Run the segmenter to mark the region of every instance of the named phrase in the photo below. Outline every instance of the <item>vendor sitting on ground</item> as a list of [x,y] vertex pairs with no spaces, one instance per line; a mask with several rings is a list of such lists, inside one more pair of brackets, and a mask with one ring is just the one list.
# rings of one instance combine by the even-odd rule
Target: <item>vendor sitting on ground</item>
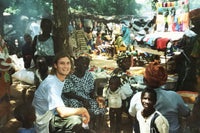
[[91,118],[91,122],[89,123],[89,127],[97,131],[100,130],[100,125],[101,127],[103,121],[102,120],[104,115],[107,111],[107,109],[99,106],[99,105],[94,96],[94,79],[92,75],[88,70],[89,65],[90,61],[89,57],[79,55],[81,56],[76,59],[75,60],[75,70],[73,74],[68,78],[67,78],[65,83],[64,86],[62,94],[62,98],[66,106],[73,107],[83,107],[87,108],[90,114]]
[[97,54],[101,54],[103,52],[103,48],[101,46],[103,42],[101,38],[102,34],[101,32],[97,32],[97,36],[95,45],[95,49],[98,50]]
[[121,52],[126,51],[126,46],[124,42],[123,41],[123,37],[121,35],[117,35],[115,36],[114,45],[116,50],[116,54],[117,53]]

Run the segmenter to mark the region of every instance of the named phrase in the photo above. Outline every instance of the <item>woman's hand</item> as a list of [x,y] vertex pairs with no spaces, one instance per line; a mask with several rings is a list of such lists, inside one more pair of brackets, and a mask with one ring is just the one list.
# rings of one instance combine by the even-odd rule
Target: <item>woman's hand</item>
[[105,108],[106,106],[105,101],[103,97],[97,97],[96,100],[99,105],[100,108]]
[[84,124],[88,124],[90,120],[90,116],[86,108],[82,108],[81,111],[82,109],[81,117],[82,115],[82,121]]

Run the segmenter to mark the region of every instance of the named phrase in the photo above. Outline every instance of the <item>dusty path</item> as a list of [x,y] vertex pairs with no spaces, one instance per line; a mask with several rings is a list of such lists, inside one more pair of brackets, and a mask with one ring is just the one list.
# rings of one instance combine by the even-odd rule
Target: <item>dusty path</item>
[[103,56],[93,56],[92,61],[91,60],[90,65],[95,65],[101,68],[105,67],[103,66],[114,68],[118,67],[117,66],[117,64],[115,60],[111,59],[106,59],[109,57]]

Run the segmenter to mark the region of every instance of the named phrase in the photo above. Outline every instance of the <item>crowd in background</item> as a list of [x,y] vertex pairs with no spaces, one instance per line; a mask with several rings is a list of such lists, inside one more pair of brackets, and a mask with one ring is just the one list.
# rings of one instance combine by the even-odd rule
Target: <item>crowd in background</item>
[[[69,27],[70,40],[72,41],[72,54],[61,51],[57,51],[53,35],[52,37],[52,22],[48,19],[42,19],[41,24],[42,33],[34,37],[33,41],[29,34],[24,35],[25,44],[22,48],[22,52],[24,61],[24,67],[29,70],[31,66],[31,59],[34,62],[36,71],[36,89],[32,100],[24,103],[15,109],[15,117],[22,122],[22,128],[18,131],[25,130],[42,133],[55,132],[53,133],[63,132],[90,133],[103,131],[100,127],[104,115],[109,109],[110,129],[110,133],[120,133],[121,129],[120,125],[122,121],[122,112],[126,113],[131,123],[130,131],[140,132],[183,133],[185,129],[181,124],[180,119],[184,117],[187,121],[187,125],[190,129],[191,133],[199,131],[199,124],[200,118],[198,113],[199,109],[199,96],[197,97],[192,109],[185,103],[179,94],[172,90],[164,90],[160,87],[166,84],[168,74],[165,68],[156,60],[148,64],[145,68],[143,80],[146,87],[142,92],[137,92],[132,84],[137,82],[128,72],[131,66],[132,54],[131,54],[133,42],[130,35],[131,33],[130,29],[132,25],[122,22],[120,27],[114,27],[117,29],[111,29],[106,25],[102,26],[103,23],[96,24],[95,27],[83,26],[79,20],[73,26],[73,21]],[[112,57],[117,54],[116,64],[119,66],[111,72],[108,82],[104,88],[102,97],[94,94],[94,78],[88,70],[90,62],[89,54],[92,53],[100,54],[107,53]],[[9,71],[11,68],[11,60],[3,38],[1,37],[0,49],[1,87],[0,112],[1,127],[5,124],[9,116],[10,100],[10,90],[11,80]],[[182,56],[189,57],[193,62],[188,62],[187,67],[193,70],[194,84],[199,77],[199,52],[200,48],[199,33],[199,20],[194,17],[192,21],[195,27],[192,29],[197,35],[190,51],[186,53],[182,52]],[[26,113],[22,108],[27,108]],[[183,82],[188,80],[184,78]]]

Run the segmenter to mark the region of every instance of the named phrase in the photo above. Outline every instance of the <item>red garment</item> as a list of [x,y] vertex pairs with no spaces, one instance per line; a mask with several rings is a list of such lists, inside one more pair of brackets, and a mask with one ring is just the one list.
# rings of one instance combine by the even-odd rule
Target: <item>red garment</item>
[[145,83],[149,86],[154,87],[158,87],[165,84],[167,80],[168,75],[166,69],[165,71],[164,67],[159,64],[155,63],[156,62],[152,62],[147,66],[146,66],[145,70],[144,77],[147,82]]
[[158,39],[157,40],[157,44],[156,42],[157,46],[156,48],[159,50],[163,50],[166,49],[167,45],[167,44],[169,41],[169,39],[167,38],[160,38]]
[[10,84],[11,80],[10,76],[8,72],[12,65],[11,60],[9,56],[8,50],[6,46],[6,44],[0,34],[0,126],[2,126],[7,123],[9,117],[10,111],[10,103],[9,99],[10,95]]

